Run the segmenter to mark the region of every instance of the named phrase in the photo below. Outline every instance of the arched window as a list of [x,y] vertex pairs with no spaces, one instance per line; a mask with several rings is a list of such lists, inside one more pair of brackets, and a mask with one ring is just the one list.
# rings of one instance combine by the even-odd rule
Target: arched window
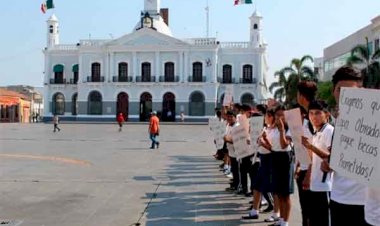
[[53,25],[50,25],[49,28],[49,32],[52,34],[54,32],[54,28]]
[[100,82],[101,80],[101,67],[100,63],[93,63],[91,67],[91,81],[94,82]]
[[244,65],[243,68],[243,81],[241,82],[246,83],[252,83],[253,79],[252,78],[252,65]]
[[91,115],[101,115],[102,113],[102,98],[101,94],[97,91],[93,91],[89,94],[88,99],[88,114]]
[[249,93],[244,93],[246,94],[242,95],[241,99],[241,103],[244,104],[254,105],[254,97],[253,95]]
[[203,81],[202,77],[203,79],[203,66],[201,62],[196,62],[194,63],[193,64],[193,74],[192,81],[195,82],[201,82]]
[[71,107],[72,115],[77,115],[78,106],[77,103],[77,99],[78,95],[76,92],[72,97]]
[[168,62],[166,63],[165,64],[165,82],[174,82],[174,71],[175,71],[174,67],[174,63],[172,62]]
[[142,82],[150,82],[151,80],[151,63],[147,62],[143,62],[145,63],[142,63]]
[[127,81],[128,73],[128,64],[124,62],[120,63],[119,62],[118,71],[118,81],[121,82],[125,82]]
[[53,69],[54,75],[54,84],[63,84],[64,82],[64,76],[63,78],[64,72],[64,66],[60,64],[56,65],[55,65]]
[[57,93],[53,96],[52,103],[52,114],[55,115],[64,115],[65,109],[65,99],[63,94],[61,93]]
[[196,91],[197,92],[193,92],[190,96],[189,105],[189,112],[191,116],[204,116],[205,114],[205,99],[204,95],[200,92]]
[[256,31],[258,28],[258,24],[254,24],[254,27],[253,27]]
[[74,64],[72,68],[73,76],[73,84],[77,84],[79,77],[79,66],[80,65],[76,64],[75,65]]
[[232,66],[230,65],[223,65],[223,79],[222,83],[232,83]]

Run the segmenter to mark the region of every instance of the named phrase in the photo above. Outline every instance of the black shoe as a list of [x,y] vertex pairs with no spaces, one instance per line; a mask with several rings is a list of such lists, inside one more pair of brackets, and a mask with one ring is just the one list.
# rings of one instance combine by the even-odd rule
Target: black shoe
[[273,211],[273,206],[268,206],[267,208],[259,212],[264,213],[268,213]]
[[156,149],[154,147],[150,147],[150,149]]
[[258,219],[259,217],[259,215],[255,214],[257,215],[250,215],[250,214],[247,216],[242,216],[242,219]]
[[250,205],[250,207],[246,209],[248,210],[252,210],[253,209],[253,205]]
[[234,187],[229,187],[224,190],[230,192],[236,191],[236,188]]
[[157,142],[156,145],[157,150],[159,148],[159,144],[161,143]]

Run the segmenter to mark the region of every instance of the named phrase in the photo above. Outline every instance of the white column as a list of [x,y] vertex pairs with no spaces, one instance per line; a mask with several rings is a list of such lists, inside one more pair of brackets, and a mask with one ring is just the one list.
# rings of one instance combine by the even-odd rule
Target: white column
[[213,64],[212,67],[212,76],[211,80],[214,84],[215,83],[217,82],[218,70],[218,51],[216,50],[214,54],[212,64]]
[[156,81],[160,80],[159,79],[160,73],[161,75],[160,70],[160,54],[157,50],[157,52],[155,52],[155,71],[154,76],[156,77]]
[[133,74],[132,76],[134,81],[136,81],[137,71],[137,66],[138,68],[137,61],[137,53],[135,52],[133,52]]
[[82,55],[79,55],[79,61],[78,65],[79,63],[78,79],[78,84],[80,83],[84,83],[82,82],[87,80],[86,76],[88,75],[84,75],[84,70],[83,59]]
[[[177,76],[177,75],[181,76],[179,77],[182,78],[184,74],[184,52],[182,51],[180,51],[178,52],[179,56],[179,65],[180,66],[176,67],[176,71],[175,75]],[[181,78],[180,81],[182,80]]]
[[182,77],[182,82],[187,82],[187,79],[190,74],[189,71],[189,52],[187,51],[185,51],[184,56],[184,73]]
[[47,50],[44,51],[45,57],[45,64],[44,79],[44,83],[46,84],[50,84],[50,79],[53,72],[52,71],[50,68],[50,60],[49,55],[47,51]]
[[111,83],[113,80],[113,76],[116,76],[115,71],[115,60],[114,62],[115,57],[115,53],[113,52],[111,52],[110,55],[110,79]]

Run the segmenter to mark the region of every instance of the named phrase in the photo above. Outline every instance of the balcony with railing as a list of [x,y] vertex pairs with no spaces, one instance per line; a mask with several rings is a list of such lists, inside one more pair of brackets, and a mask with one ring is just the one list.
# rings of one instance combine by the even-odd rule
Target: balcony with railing
[[87,82],[104,82],[105,80],[104,76],[97,77],[87,76]]
[[197,76],[188,76],[188,82],[206,82],[206,76],[199,77]]
[[71,79],[68,81],[68,84],[77,84],[78,82],[78,80],[73,78],[69,78]]
[[133,77],[131,76],[113,76],[113,80],[111,81],[116,82],[131,82],[133,81]]
[[235,83],[235,78],[229,78],[231,79],[219,77],[218,76],[217,80],[219,83],[226,84],[231,84]]
[[96,39],[92,40],[92,39],[90,40],[80,40],[79,45],[82,46],[91,46],[96,47],[101,46],[110,41],[109,39]]
[[50,84],[66,84],[66,79],[64,78],[51,78],[50,80]]
[[256,84],[257,83],[257,79],[255,78],[251,79],[247,78],[240,78],[240,83],[245,84]]
[[159,82],[179,82],[180,79],[179,76],[172,76],[174,77],[166,76],[160,76],[159,78]]
[[155,82],[156,80],[155,78],[157,77],[153,76],[149,77],[141,76],[136,76],[136,82]]
[[184,41],[190,44],[198,46],[206,46],[213,45],[217,45],[220,43],[215,39],[217,38],[193,38],[191,39],[185,39]]
[[248,42],[224,42],[220,43],[221,48],[232,49],[245,49],[249,47],[250,43]]

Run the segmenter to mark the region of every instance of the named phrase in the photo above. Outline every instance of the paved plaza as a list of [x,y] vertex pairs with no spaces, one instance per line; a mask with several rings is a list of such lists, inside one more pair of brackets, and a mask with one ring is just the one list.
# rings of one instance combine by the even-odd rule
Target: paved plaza
[[[220,162],[213,159],[214,147],[207,125],[162,125],[160,135],[161,148],[153,150],[149,149],[148,128],[146,124],[127,124],[119,134],[117,124],[61,124],[62,131],[54,133],[52,124],[0,124],[0,221],[10,221],[9,225],[34,226],[121,226],[144,225],[152,226],[223,225],[268,225],[262,220],[269,215],[262,215],[259,220],[240,220],[241,216],[247,213],[250,199],[223,191],[228,185],[228,180],[219,170],[218,166]],[[301,225],[298,199],[294,198],[291,225]]]

